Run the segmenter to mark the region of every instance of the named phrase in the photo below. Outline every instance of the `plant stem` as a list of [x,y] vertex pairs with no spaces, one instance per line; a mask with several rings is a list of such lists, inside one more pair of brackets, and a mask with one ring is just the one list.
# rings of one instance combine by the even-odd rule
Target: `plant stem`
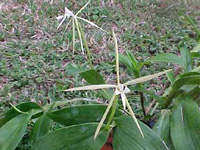
[[[140,101],[142,109],[143,115],[146,116],[146,113],[144,104],[145,96],[144,98],[144,93],[143,92],[139,92],[140,97]],[[142,88],[142,86],[139,82],[138,87],[141,88]],[[138,79],[140,76],[139,74],[139,76]]]
[[[144,103],[145,99],[144,94],[143,92],[139,92],[140,97],[140,101],[142,109],[143,115],[146,116],[146,113]],[[134,76],[137,78],[140,78],[141,76],[139,69],[137,72],[134,72]],[[140,88],[144,87],[139,83],[138,86]],[[133,66],[134,68],[134,65]]]
[[110,115],[106,126],[106,130],[109,130],[110,129],[110,125],[112,121],[116,111],[116,107],[118,103],[118,98],[117,100],[116,96],[115,94],[115,98],[112,108],[111,115]]
[[145,108],[144,103],[144,96],[143,92],[139,92],[140,96],[140,100],[143,113],[144,116],[146,116]]
[[[163,86],[163,87],[159,93],[158,92],[157,96],[160,96],[169,85],[171,83],[167,82],[167,84]],[[156,100],[153,100],[150,104],[146,111],[146,114],[148,114],[150,110],[154,105],[156,102]]]
[[80,30],[81,36],[82,37],[84,46],[86,49],[87,54],[89,63],[92,70],[94,68],[92,62],[91,57],[91,53],[89,48],[85,37],[84,34],[83,28],[82,28],[80,23],[78,21],[77,19],[78,26]]

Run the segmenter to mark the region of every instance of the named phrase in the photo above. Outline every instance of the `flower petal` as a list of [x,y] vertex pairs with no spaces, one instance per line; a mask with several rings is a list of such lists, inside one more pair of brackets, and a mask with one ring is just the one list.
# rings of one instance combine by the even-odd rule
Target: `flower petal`
[[65,15],[61,15],[55,18],[58,20],[58,21],[62,19],[64,16]]
[[106,84],[101,84],[99,85],[92,85],[80,87],[77,87],[65,90],[63,91],[73,91],[88,90],[95,90],[99,89],[112,88],[116,88],[117,86],[116,85]]
[[126,110],[126,98],[125,94],[122,93],[121,96],[123,107],[124,110]]
[[73,18],[74,16],[74,15],[72,11],[70,11],[66,6],[65,9],[65,13],[67,16],[68,17],[72,16]]
[[128,85],[126,86],[131,85],[135,84],[140,83],[151,80],[157,77],[167,73],[168,72],[172,70],[170,69],[168,70],[154,74],[142,77],[129,81],[124,84],[124,85]]
[[139,130],[142,136],[143,138],[144,136],[144,135],[140,126],[134,113],[126,97],[125,98],[127,107],[131,115]]
[[92,22],[88,20],[81,17],[79,17],[77,16],[78,19],[83,20],[83,21],[88,23],[93,26],[107,33],[109,33],[103,29]]
[[95,132],[94,138],[95,140],[97,136],[100,131],[101,128],[107,116],[107,114],[108,114],[111,107],[115,99],[116,95],[114,93],[109,103],[103,116],[100,122],[97,127],[96,131]]

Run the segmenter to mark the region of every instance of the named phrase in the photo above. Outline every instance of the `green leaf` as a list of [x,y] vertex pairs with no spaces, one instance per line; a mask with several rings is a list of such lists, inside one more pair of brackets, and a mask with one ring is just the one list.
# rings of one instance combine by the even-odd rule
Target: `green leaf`
[[175,81],[175,76],[173,71],[171,71],[166,74],[168,79],[169,80],[171,84]]
[[179,89],[186,85],[195,85],[199,86],[200,84],[200,73],[198,72],[188,72],[186,73],[185,73],[179,76],[175,81],[170,87],[168,92],[168,96],[164,103],[164,108],[168,107],[172,101],[174,97],[178,94],[179,94]]
[[[127,68],[131,70],[132,69],[132,65],[128,57],[129,56],[125,56],[121,54],[119,54],[119,61],[124,64]],[[116,54],[113,52],[110,54],[115,57]]]
[[17,116],[9,121],[0,128],[0,149],[3,150],[15,150],[15,149],[21,140],[24,135],[24,134],[26,130],[28,121],[31,119],[32,113],[28,113],[30,114],[22,114]]
[[[92,69],[91,70],[85,71],[81,73],[80,74],[81,77],[86,80],[89,84],[93,85],[97,84],[95,85],[101,84],[105,84],[105,82],[102,75],[100,74],[96,71]],[[113,92],[111,91],[113,90],[105,89],[104,90],[98,91],[104,98],[109,99],[111,98]]]
[[172,86],[173,89],[176,90],[180,89],[183,85],[200,85],[200,75],[191,75],[187,76],[184,76],[176,80]]
[[101,131],[98,136],[96,140],[94,140],[94,133],[98,124],[96,123],[89,123],[87,124],[82,124],[68,127],[60,129],[54,132],[52,132],[43,137],[37,142],[33,145],[31,150],[100,150],[101,148],[105,143],[108,137],[109,133],[105,131]]
[[191,57],[196,58],[194,57],[200,58],[200,52],[192,52],[191,55]]
[[134,56],[130,51],[127,51],[127,55],[132,65],[132,71],[133,71],[136,78],[139,78],[140,76],[140,67],[138,66],[138,62]]
[[170,116],[171,112],[168,110],[163,110],[161,111],[161,115],[160,117],[156,123],[153,127],[153,131],[158,135],[159,135],[160,138],[164,140],[165,144],[166,143],[170,150],[174,149],[171,141],[170,132]]
[[85,71],[80,73],[80,76],[84,79],[90,84],[105,84],[105,82],[102,76],[96,71],[92,69],[91,70]]
[[32,137],[31,135],[33,142],[34,143],[42,137],[48,133],[51,125],[52,120],[48,117],[46,113],[39,118],[38,119],[34,125],[34,127],[32,131]]
[[[64,108],[60,110],[55,111],[47,114],[53,120],[57,122],[66,126],[74,125],[79,124],[91,122],[99,122],[101,119],[107,107],[107,105],[83,105],[79,106],[73,106]],[[122,114],[118,109],[115,114],[115,117],[122,115]]]
[[187,71],[193,70],[192,69],[192,61],[190,53],[187,47],[182,47],[180,50],[182,60],[183,60],[186,66]]
[[127,116],[122,116],[124,117],[119,117],[115,119],[116,125],[116,126],[114,129],[114,135],[113,142],[114,150],[168,150],[163,140],[157,135],[148,127],[144,124],[140,122],[139,123],[144,134],[144,139],[141,135],[135,123],[131,117]]
[[200,98],[200,86],[195,86],[189,91],[188,91],[187,95],[193,99],[193,100],[198,101]]
[[[0,127],[13,118],[21,114],[22,113],[20,113],[13,108],[11,108],[11,109],[6,112],[6,113],[1,116],[0,117]],[[22,111],[23,112],[27,112],[33,109],[37,109],[42,111],[42,109],[38,104],[31,102],[24,102],[26,103],[22,103],[16,106],[16,108]]]
[[77,65],[72,64],[68,64],[66,67],[66,71],[67,75],[76,75],[87,70],[88,69],[84,69]]
[[129,59],[130,60],[133,67],[136,68],[138,67],[138,62],[134,56],[130,51],[128,51],[126,52]]
[[163,54],[159,54],[156,56],[154,56],[147,60],[146,62],[162,62],[173,63],[177,64],[181,67],[186,68],[185,62],[179,57],[177,55],[170,53],[165,53]]
[[156,123],[153,128],[154,132],[158,134],[156,135],[158,135],[166,142],[169,136],[169,125],[170,111],[168,110],[163,110],[161,111],[161,115],[160,117]]
[[175,108],[171,116],[170,125],[170,130],[173,144],[176,150],[199,150],[200,146],[200,136],[199,132],[200,122],[200,111],[198,105],[189,98],[186,98],[186,99],[180,102]]

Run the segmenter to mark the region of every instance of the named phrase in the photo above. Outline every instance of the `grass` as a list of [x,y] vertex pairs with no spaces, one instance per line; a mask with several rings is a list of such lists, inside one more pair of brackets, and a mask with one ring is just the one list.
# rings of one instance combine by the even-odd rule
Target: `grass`
[[[79,76],[69,75],[68,64],[75,64],[88,67],[88,63],[86,60],[86,56],[81,54],[80,43],[76,40],[75,49],[75,55],[72,54],[72,29],[68,28],[67,32],[63,33],[65,27],[63,25],[57,30],[59,23],[55,18],[64,13],[64,7],[66,6],[71,10],[77,12],[87,1],[74,2],[76,1],[64,2],[56,0],[52,1],[24,0],[3,0],[0,4],[0,13],[1,17],[0,30],[0,111],[4,111],[10,107],[9,103],[15,104],[26,101],[35,101],[41,104],[45,104],[50,102],[49,94],[54,86],[59,90],[66,89],[71,87],[83,85],[83,82]],[[142,61],[155,54],[165,52],[169,52],[178,53],[178,48],[185,45],[191,48],[196,44],[195,39],[196,35],[195,31],[182,14],[188,14],[193,18],[198,26],[200,25],[199,11],[197,2],[193,1],[189,1],[184,3],[176,2],[143,1],[131,0],[124,1],[120,0],[103,2],[99,0],[93,1],[82,12],[81,16],[93,22],[109,32],[112,26],[115,30],[119,43],[119,52],[123,54],[126,50],[130,50],[135,55],[138,60]],[[108,81],[112,83],[115,77],[114,72],[114,65],[113,58],[111,54],[114,50],[111,35],[105,35],[100,31],[95,29],[90,25],[86,24],[85,29],[86,38],[88,42],[88,46],[92,53],[92,59],[94,67],[103,74]],[[70,99],[74,97],[88,96],[95,97],[94,92],[84,93],[76,93],[57,93],[56,97],[59,100]],[[142,70],[142,75],[146,75],[161,70],[158,68],[169,68],[160,64],[147,67]],[[138,98],[133,96],[132,107],[136,108],[136,113],[141,114]],[[122,80],[126,80],[132,78],[127,73],[125,68],[122,66],[120,71]],[[160,90],[160,86],[156,86],[152,80],[151,86],[145,85],[150,88],[154,87],[155,90]]]

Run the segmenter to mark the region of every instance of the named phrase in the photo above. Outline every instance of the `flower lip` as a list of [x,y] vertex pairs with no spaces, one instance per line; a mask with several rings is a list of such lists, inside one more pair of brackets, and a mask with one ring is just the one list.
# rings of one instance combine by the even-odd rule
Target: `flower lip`
[[75,16],[72,11],[70,11],[66,6],[65,9],[65,14],[69,19],[70,16],[74,17]]
[[130,90],[127,86],[123,84],[119,84],[118,87],[119,88],[116,88],[115,94],[117,95],[121,94],[125,94],[130,92]]

